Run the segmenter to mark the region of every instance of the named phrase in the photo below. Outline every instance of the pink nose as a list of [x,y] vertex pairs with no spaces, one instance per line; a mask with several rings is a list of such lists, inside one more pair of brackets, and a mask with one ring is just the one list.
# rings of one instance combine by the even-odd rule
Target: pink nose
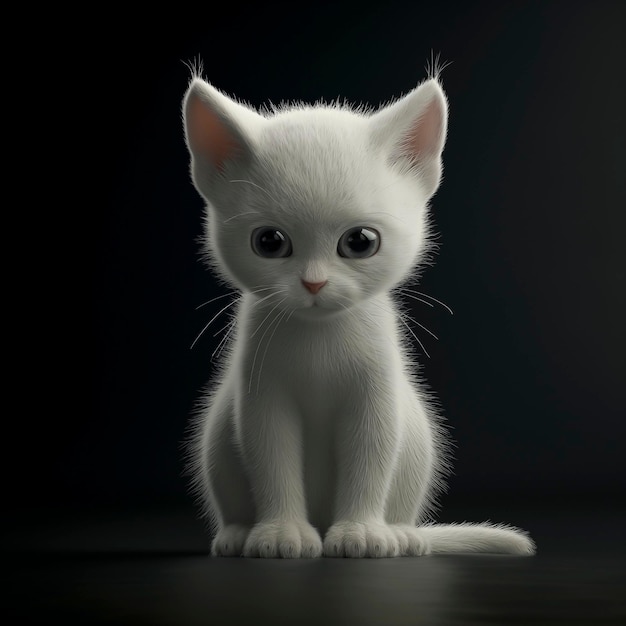
[[311,283],[304,280],[302,280],[302,283],[307,290],[311,293],[313,294],[317,294],[321,289],[327,282],[327,281]]

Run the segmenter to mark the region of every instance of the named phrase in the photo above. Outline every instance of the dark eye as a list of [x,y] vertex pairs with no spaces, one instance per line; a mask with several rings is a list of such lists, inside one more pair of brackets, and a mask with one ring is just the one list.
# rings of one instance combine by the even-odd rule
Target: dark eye
[[340,239],[338,245],[338,252],[340,256],[348,258],[365,258],[373,256],[378,250],[380,246],[380,236],[378,232],[372,228],[362,227],[355,227],[345,232]]
[[269,227],[261,227],[254,230],[252,234],[251,244],[254,252],[261,257],[270,258],[278,258],[287,257],[292,254],[292,246],[289,237],[281,231],[275,228]]

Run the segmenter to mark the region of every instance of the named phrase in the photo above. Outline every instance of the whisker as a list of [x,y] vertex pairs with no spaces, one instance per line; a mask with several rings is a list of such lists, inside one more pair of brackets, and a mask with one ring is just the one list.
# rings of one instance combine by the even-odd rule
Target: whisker
[[[222,223],[225,224],[233,220],[246,215],[254,214],[258,214],[258,212],[256,211],[248,211],[236,215],[229,218],[223,221]],[[230,182],[234,182],[236,181],[232,181]]]
[[[275,305],[269,312],[254,332],[250,337],[250,339],[254,337],[264,324],[265,322],[270,316],[278,305]],[[279,291],[277,292],[270,295],[272,296],[281,295],[285,292],[283,291]],[[271,296],[267,296],[264,300],[268,299]],[[262,301],[255,303],[255,306],[261,302]],[[284,302],[286,298],[281,301]]]
[[191,351],[200,338],[212,323],[225,311],[237,303],[242,299],[238,298],[231,302],[221,309],[218,313],[214,315],[211,319],[203,328],[198,335],[194,340],[190,347]]
[[257,306],[263,302],[277,295],[284,293],[284,290],[279,290],[275,292],[268,295],[254,303],[252,306],[253,307]]
[[[269,338],[266,345],[261,362],[257,379],[257,387],[256,392],[258,396],[260,385],[261,375],[265,358],[274,335],[275,335],[276,331],[284,319],[288,312],[288,309],[284,309],[281,313],[277,315],[277,322],[272,333]],[[293,313],[294,308],[290,314]]]
[[420,340],[401,315],[397,317],[406,327],[416,340],[417,341],[428,358],[430,358],[429,354]]
[[231,291],[231,292],[215,297],[195,307],[196,311],[203,307],[217,300],[232,296],[238,293],[237,291]]
[[[240,293],[240,292],[235,290],[226,294],[218,296],[207,301],[197,306],[196,309],[197,310],[217,300]],[[249,293],[256,293],[267,290],[275,288],[275,286],[269,286],[257,289],[255,289]],[[278,285],[281,286],[283,285]]]
[[[248,393],[252,392],[251,391],[252,382],[254,370],[259,350],[261,346],[263,340],[265,336],[269,330],[272,326],[276,319],[271,321],[262,335],[257,346],[254,356],[250,372],[250,378],[249,382]],[[284,298],[284,299],[280,301],[272,308],[272,312],[288,298]],[[276,315],[278,316],[280,313]]]
[[[235,299],[217,312],[202,329],[191,344],[190,349],[192,349],[213,322],[223,313],[232,306],[241,301],[242,296],[235,298]],[[274,286],[262,287],[258,287],[248,293],[257,294],[271,289],[275,289],[278,286],[288,287],[285,285],[272,285]],[[238,293],[236,290],[227,294],[221,295],[206,302],[196,308],[198,309],[212,302],[232,295]],[[274,296],[284,293],[284,290],[279,290],[262,298],[252,305],[255,306]],[[227,325],[212,336],[214,337],[227,328],[229,326]]]
[[408,315],[397,310],[394,307],[390,308],[383,305],[385,304],[373,300],[372,302],[376,307],[393,315],[397,318],[401,320],[418,342],[428,357],[430,358],[430,356],[424,347],[422,343],[412,330],[406,323],[405,318],[409,319],[422,328],[436,339],[438,339],[438,337],[428,329]]
[[297,307],[294,307],[291,311],[289,315],[286,320],[286,323],[288,323],[293,314],[297,309]]
[[408,223],[392,213],[379,211],[380,212],[374,212],[370,214],[373,215],[383,215],[390,216],[401,222],[402,224],[407,225],[407,224]]
[[237,180],[231,180],[228,182],[233,183],[246,183],[251,185],[257,188],[266,194],[274,203],[279,204],[275,198],[265,189],[252,181],[240,179],[235,179]]
[[253,289],[246,293],[254,294],[271,289],[278,287],[286,288],[289,286],[284,284],[274,283],[275,284],[265,285],[259,285]]
[[273,283],[273,284],[265,286],[264,285],[260,285],[256,287],[248,293],[254,294],[268,289],[279,287],[286,288],[289,286],[285,284],[275,283]]
[[410,316],[406,314],[400,314],[402,315],[414,323],[427,332],[436,339],[438,340],[438,337],[431,331],[423,325]]
[[224,336],[220,341],[210,357],[212,362],[217,352],[218,359],[229,338],[233,330],[236,325],[236,320],[234,320],[226,327],[228,330]]
[[408,293],[407,294],[405,289],[401,290],[401,294],[407,297],[425,304],[431,307],[435,306],[430,302],[414,295]]
[[454,314],[451,308],[447,305],[436,298],[433,297],[428,294],[418,291],[413,290],[406,288],[402,288],[403,291],[407,291],[411,293],[417,294],[434,301],[435,302],[439,304],[448,310],[450,314]]
[[226,346],[236,327],[236,323],[232,325],[224,339],[222,346],[217,354],[217,358],[219,358],[220,357],[222,352]]
[[227,324],[211,336],[215,337],[224,331],[228,328],[234,323],[235,323],[235,319],[231,319]]

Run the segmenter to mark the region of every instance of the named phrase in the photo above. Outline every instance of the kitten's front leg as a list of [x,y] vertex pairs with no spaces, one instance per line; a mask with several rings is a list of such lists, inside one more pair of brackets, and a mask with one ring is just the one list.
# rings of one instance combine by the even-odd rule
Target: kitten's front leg
[[339,425],[338,440],[338,484],[335,521],[326,534],[323,545],[325,557],[394,557],[400,554],[397,536],[386,523],[384,517],[385,506],[398,453],[399,433],[395,401],[392,397],[367,398],[364,392],[364,405],[351,407]]
[[263,398],[256,395],[250,396],[243,402],[239,432],[242,451],[247,467],[257,511],[257,521],[245,542],[243,554],[248,557],[314,558],[322,555],[322,542],[317,530],[308,523],[303,483],[303,469],[300,426],[292,413],[277,401],[278,394],[272,394],[271,398]]

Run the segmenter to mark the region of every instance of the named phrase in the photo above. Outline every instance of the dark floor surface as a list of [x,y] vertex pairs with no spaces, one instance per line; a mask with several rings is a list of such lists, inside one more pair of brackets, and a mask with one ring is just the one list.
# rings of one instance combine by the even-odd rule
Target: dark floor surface
[[[163,512],[86,513],[46,520],[31,516],[13,516],[9,530],[4,532],[3,603],[7,624],[132,624],[184,626],[212,624],[408,625],[541,624],[585,625],[626,624],[625,517],[623,510],[590,508],[583,516],[568,509],[544,507],[511,512],[506,520],[528,529],[538,544],[538,554],[530,558],[499,556],[437,556],[375,560],[326,559],[310,560],[212,559],[206,556],[207,539],[193,509]],[[442,521],[454,519],[450,513]]]

